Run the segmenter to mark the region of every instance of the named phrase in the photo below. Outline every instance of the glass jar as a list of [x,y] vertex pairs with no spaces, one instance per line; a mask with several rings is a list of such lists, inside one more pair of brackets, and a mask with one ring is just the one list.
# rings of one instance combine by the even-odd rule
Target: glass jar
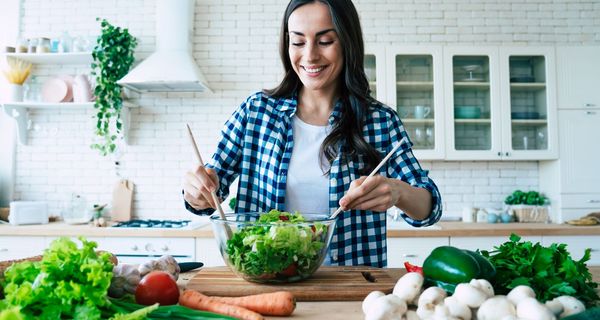
[[38,42],[36,48],[36,53],[49,53],[50,51],[50,40],[51,39],[42,37],[38,39]]
[[36,53],[36,49],[38,41],[38,39],[29,39],[28,42],[27,52],[30,53]]
[[27,102],[40,102],[41,100],[41,90],[42,85],[38,78],[38,77],[32,75],[27,81],[24,85],[24,101]]

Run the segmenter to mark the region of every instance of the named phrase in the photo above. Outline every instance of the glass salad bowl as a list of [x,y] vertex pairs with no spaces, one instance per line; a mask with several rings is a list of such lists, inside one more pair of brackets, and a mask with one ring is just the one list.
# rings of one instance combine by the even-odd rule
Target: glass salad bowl
[[218,215],[213,215],[210,219],[219,248],[225,262],[236,275],[246,280],[261,283],[286,283],[299,281],[310,277],[321,265],[327,253],[335,225],[336,218],[331,219],[325,214],[305,214],[281,212],[273,210],[267,213],[248,213],[226,214],[224,220]]

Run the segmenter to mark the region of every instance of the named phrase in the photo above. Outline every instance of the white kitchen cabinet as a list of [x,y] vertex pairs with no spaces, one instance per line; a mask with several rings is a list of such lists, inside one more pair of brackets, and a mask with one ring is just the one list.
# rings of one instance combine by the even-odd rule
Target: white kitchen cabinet
[[[15,119],[17,125],[18,139],[21,144],[27,144],[28,131],[30,127],[29,112],[36,110],[52,110],[55,112],[60,109],[79,110],[90,110],[94,108],[94,102],[78,103],[69,102],[61,103],[25,102],[6,102],[2,104],[5,113],[9,116]],[[74,66],[81,65],[88,68],[92,61],[92,57],[91,52],[70,52],[68,53],[9,53],[0,55],[3,58],[15,58],[29,62],[33,64],[54,65],[69,65]],[[129,108],[134,107],[129,103],[124,103],[121,115],[123,135],[126,143],[128,143],[128,133],[130,125],[130,117]]]
[[575,109],[600,108],[600,90],[598,90],[600,83],[600,46],[570,46],[570,47],[557,47],[557,73],[559,85],[558,86],[558,109]]
[[598,167],[600,160],[600,108],[595,109],[581,109],[559,110],[560,148],[561,157],[558,161],[540,162],[540,188],[550,199],[553,209],[552,220],[557,223],[578,218],[594,211],[600,211],[600,171]]
[[435,46],[395,46],[386,48],[386,68],[387,76],[386,80],[387,104],[397,111],[406,130],[413,144],[413,152],[418,159],[425,160],[443,159],[445,154],[444,131],[443,75],[442,48]]
[[586,249],[591,248],[591,258],[586,264],[590,266],[596,266],[600,265],[600,236],[542,236],[542,244],[547,247],[554,243],[563,243],[567,245],[566,249],[574,260],[578,260],[582,258]]
[[32,236],[28,237],[18,236],[0,236],[0,261],[19,259],[30,257],[42,254],[46,246],[45,238],[41,236]]
[[[478,250],[484,250],[491,251],[496,247],[510,240],[509,236],[495,236],[491,237],[450,237],[450,245],[458,248],[471,250],[473,251]],[[533,243],[542,242],[542,236],[522,236],[520,241],[529,241]]]
[[196,238],[196,253],[197,261],[204,263],[204,266],[210,267],[215,266],[222,266],[226,265],[223,259],[218,246],[216,239],[212,238]]
[[387,238],[387,255],[388,267],[393,268],[404,268],[404,262],[408,262],[414,265],[422,266],[424,261],[434,248],[441,246],[446,246],[450,243],[448,237],[430,237],[408,238]]
[[449,47],[444,49],[444,86],[446,113],[446,160],[527,160],[554,159],[558,156],[555,92],[554,49],[550,47]]

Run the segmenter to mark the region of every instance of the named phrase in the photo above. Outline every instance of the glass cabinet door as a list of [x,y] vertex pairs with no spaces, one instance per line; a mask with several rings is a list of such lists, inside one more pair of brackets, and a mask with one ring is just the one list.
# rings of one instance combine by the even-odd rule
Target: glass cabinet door
[[546,81],[546,69],[545,71],[546,60],[544,56],[521,56],[511,55],[508,59],[509,64],[510,88],[510,128],[512,150],[548,150],[548,144],[547,142],[548,132],[547,114],[548,106],[546,98],[547,94]]
[[385,55],[385,47],[375,47],[367,47],[364,59],[364,70],[369,83],[370,95],[374,98],[384,103],[387,103],[386,95],[385,62],[386,62]]
[[377,71],[377,58],[375,54],[365,54],[364,63],[364,68],[367,79],[369,83],[369,87],[371,91],[371,96],[376,99],[377,99]]
[[397,111],[404,124],[410,138],[413,143],[413,149],[433,150],[436,142],[434,138],[435,132],[434,122],[435,112],[433,74],[433,57],[430,55],[395,55],[396,75],[396,101]]
[[453,80],[454,146],[456,150],[491,150],[492,146],[491,96],[490,93],[490,58],[487,56],[463,56],[457,55],[452,58]]

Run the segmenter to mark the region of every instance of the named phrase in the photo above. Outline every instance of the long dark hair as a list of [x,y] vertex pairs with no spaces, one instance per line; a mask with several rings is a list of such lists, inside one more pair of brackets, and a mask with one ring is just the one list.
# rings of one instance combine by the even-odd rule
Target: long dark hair
[[365,140],[362,133],[365,118],[369,110],[369,103],[374,100],[370,95],[369,85],[364,69],[364,46],[358,14],[351,0],[291,0],[287,7],[283,18],[280,36],[279,50],[285,73],[283,80],[275,89],[263,90],[266,94],[276,97],[288,97],[299,90],[302,86],[300,79],[293,69],[288,52],[289,45],[288,22],[290,16],[294,10],[303,5],[318,1],[328,6],[334,27],[339,39],[343,51],[344,65],[339,78],[339,92],[343,107],[339,121],[333,125],[331,133],[325,138],[320,151],[331,164],[337,156],[338,152],[337,146],[346,143],[346,147],[342,150],[346,161],[361,155],[365,158],[365,169],[359,174],[365,174],[373,169],[381,159],[381,155],[369,144]]

